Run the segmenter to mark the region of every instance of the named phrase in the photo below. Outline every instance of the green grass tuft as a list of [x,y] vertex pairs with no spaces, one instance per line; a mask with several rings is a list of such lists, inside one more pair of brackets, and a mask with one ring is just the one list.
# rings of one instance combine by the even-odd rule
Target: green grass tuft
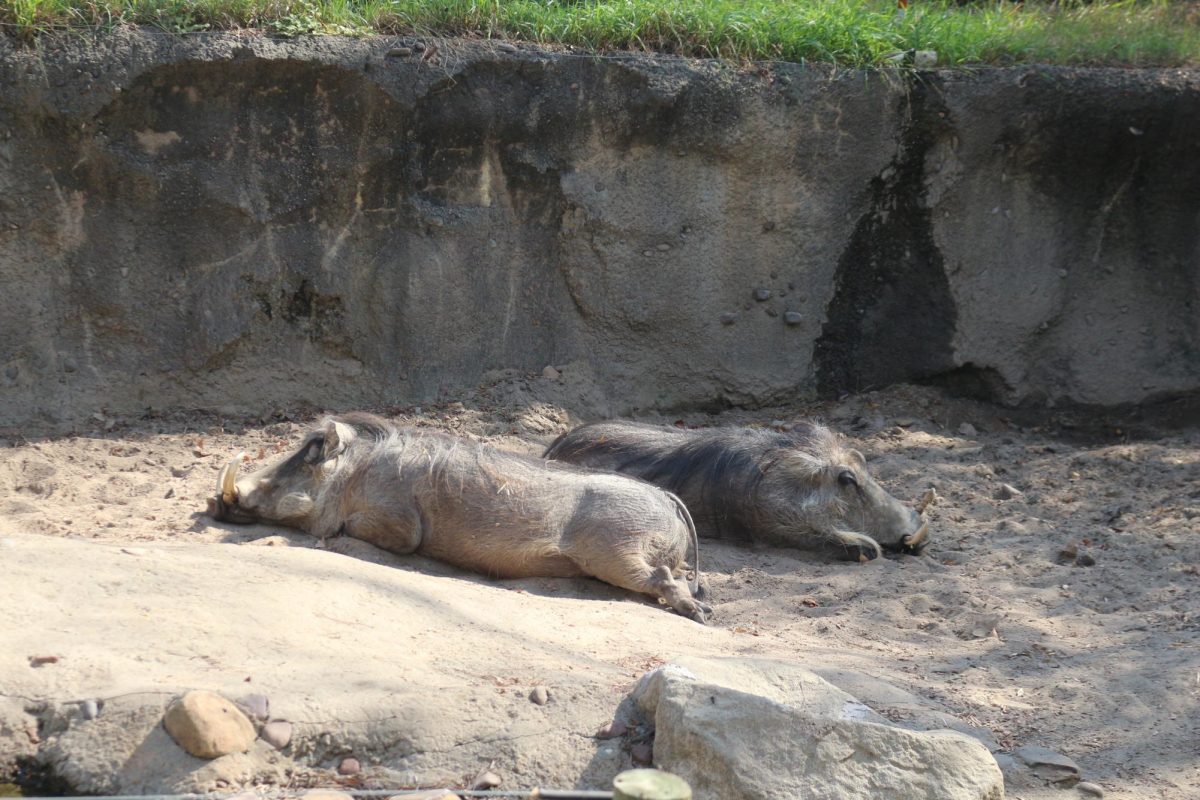
[[107,29],[123,25],[149,26],[179,34],[211,30],[253,29],[280,36],[397,34],[410,32],[503,39],[583,47],[594,51],[629,50],[742,60],[822,61],[851,66],[890,64],[910,50],[936,50],[940,65],[1046,63],[1144,66],[1200,65],[1200,3],[1195,0],[1028,0],[1022,3],[1005,0],[911,0],[907,12],[899,14],[894,0],[0,0],[0,24],[9,35],[25,39],[56,29]]

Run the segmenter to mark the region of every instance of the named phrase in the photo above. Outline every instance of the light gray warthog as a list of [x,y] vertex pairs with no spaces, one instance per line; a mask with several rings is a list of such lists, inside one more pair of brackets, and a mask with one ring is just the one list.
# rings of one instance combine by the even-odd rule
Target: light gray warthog
[[[217,519],[236,523],[271,522],[298,528],[321,538],[344,533],[398,554],[418,553],[489,576],[510,578],[593,576],[622,588],[660,598],[682,615],[703,623],[711,609],[697,600],[699,572],[696,533],[687,509],[677,496],[626,476],[595,472],[510,453],[445,435],[395,427],[383,419],[360,413],[324,419],[291,455],[252,474],[240,476],[241,455],[229,463],[219,475],[217,496],[209,500],[209,513]],[[681,579],[690,546],[697,576],[691,584]]]
[[758,541],[781,546],[812,548],[823,544],[837,547],[852,558],[874,558],[888,552],[918,554],[928,543],[928,525],[921,514],[894,499],[869,475],[863,455],[844,446],[836,434],[819,424],[804,422],[788,433],[742,428],[689,430],[617,421],[584,425],[559,437],[546,451],[544,457],[636,476],[677,494],[689,506],[701,537]]

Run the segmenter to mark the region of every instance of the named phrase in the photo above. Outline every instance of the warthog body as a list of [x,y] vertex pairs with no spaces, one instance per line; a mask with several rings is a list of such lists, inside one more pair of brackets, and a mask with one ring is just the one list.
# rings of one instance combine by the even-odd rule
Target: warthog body
[[493,577],[571,577],[589,575],[624,588],[660,598],[681,614],[704,623],[708,608],[694,599],[695,586],[676,579],[683,571],[689,547],[696,554],[696,533],[684,504],[671,494],[631,478],[547,462],[436,433],[397,428],[381,419],[360,413],[326,419],[307,436],[298,450],[280,462],[239,478],[240,456],[221,472],[217,496],[210,501],[210,514],[221,520],[242,523],[268,521],[299,528],[321,538],[343,533],[399,554],[417,553]]
[[759,541],[781,546],[810,547],[831,543],[852,557],[876,557],[886,551],[917,553],[927,544],[927,526],[917,512],[895,500],[872,479],[861,454],[844,446],[835,433],[816,423],[801,423],[790,433],[744,428],[689,430],[625,422],[605,422],[582,426],[558,438],[545,452],[545,457],[636,476],[677,494],[689,506],[701,537]]

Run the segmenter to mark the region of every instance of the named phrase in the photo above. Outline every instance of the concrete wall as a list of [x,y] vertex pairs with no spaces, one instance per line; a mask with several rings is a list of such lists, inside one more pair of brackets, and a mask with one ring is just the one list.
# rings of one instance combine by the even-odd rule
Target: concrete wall
[[35,47],[0,45],[0,426],[65,428],[94,414],[211,407],[255,413],[304,403],[339,408],[418,400],[477,384],[488,370],[577,363],[592,371],[617,410],[768,402],[875,388],[897,381],[935,381],[1009,402],[1126,403],[1200,388],[1200,72],[1019,68],[903,76],[774,65],[760,70],[646,57],[594,58],[444,41],[433,55],[416,39],[284,41],[224,35],[186,37],[123,33],[95,40],[40,40]]

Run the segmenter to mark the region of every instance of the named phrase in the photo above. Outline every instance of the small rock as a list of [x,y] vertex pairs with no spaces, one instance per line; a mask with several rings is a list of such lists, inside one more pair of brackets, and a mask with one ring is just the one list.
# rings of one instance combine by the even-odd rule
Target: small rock
[[914,52],[913,60],[914,66],[918,69],[929,69],[935,67],[938,61],[938,53],[933,50],[918,50]]
[[265,695],[259,694],[250,694],[242,697],[236,701],[237,706],[253,720],[266,721],[269,717],[269,700]]
[[1043,747],[1035,746],[1024,746],[1013,751],[1014,756],[1029,766],[1037,777],[1053,783],[1065,782],[1078,780],[1080,771],[1078,766],[1072,759]]
[[733,325],[737,320],[737,314],[730,312],[721,314],[719,318],[721,324],[727,326]]
[[59,657],[55,655],[36,655],[29,657],[29,663],[31,667],[38,668],[48,664],[55,664],[59,662]]
[[496,49],[502,52],[509,53],[513,53],[517,52],[517,47],[509,43],[505,42],[501,42],[496,44]]
[[634,763],[642,765],[649,765],[652,763],[653,755],[652,745],[648,743],[642,742],[631,746],[630,753],[632,759]]
[[254,727],[248,718],[231,702],[220,695],[209,691],[198,690],[189,692],[171,704],[164,716],[164,727],[173,740],[191,755],[201,758],[213,759],[230,753],[247,752],[257,736]]
[[802,313],[797,311],[786,311],[784,314],[784,320],[787,325],[798,325],[802,323],[804,318]]
[[1002,483],[996,490],[994,494],[995,498],[999,500],[1009,500],[1023,496],[1024,493],[1007,483]]
[[958,429],[958,433],[963,436],[972,437],[976,436],[978,432],[974,426],[968,422],[963,422]]
[[1097,797],[1104,797],[1104,790],[1100,785],[1087,781],[1076,784],[1076,789],[1083,793]]
[[646,257],[652,256],[655,252],[651,250],[644,250],[642,254]]
[[894,424],[899,427],[904,428],[908,428],[916,424],[916,419],[909,417],[900,417],[895,420]]
[[770,299],[772,295],[771,289],[766,288],[757,288],[754,292],[754,299],[757,301],[762,302]]
[[1095,558],[1087,553],[1079,553],[1075,560],[1075,566],[1084,567],[1090,567],[1096,564]]
[[595,733],[594,738],[601,739],[607,739],[616,738],[624,735],[628,729],[626,725],[619,721],[613,721],[603,726]]
[[547,365],[542,371],[542,376],[549,380],[558,380],[561,376],[561,372],[554,367]]
[[83,719],[88,720],[95,719],[99,714],[99,705],[97,701],[93,699],[89,699],[80,704],[80,711]]
[[661,252],[666,252],[670,250],[671,246],[665,243],[660,243],[656,248]]
[[1069,564],[1074,562],[1078,555],[1078,548],[1076,542],[1069,542],[1061,548],[1057,555],[1057,562],[1061,564]]
[[347,757],[342,759],[337,768],[337,771],[340,775],[349,776],[358,774],[361,770],[361,765],[358,759],[353,757]]
[[529,695],[529,699],[535,704],[541,706],[546,705],[549,699],[549,694],[548,689],[544,686],[535,686]]
[[291,723],[283,720],[275,720],[264,725],[260,733],[260,737],[269,744],[278,750],[282,750],[286,748],[291,741],[293,730]]
[[406,57],[411,56],[413,51],[412,48],[406,47],[391,48],[387,53],[387,56],[392,57]]
[[472,786],[472,791],[482,791],[496,788],[501,785],[502,779],[498,774],[489,770],[478,773],[474,780]]

